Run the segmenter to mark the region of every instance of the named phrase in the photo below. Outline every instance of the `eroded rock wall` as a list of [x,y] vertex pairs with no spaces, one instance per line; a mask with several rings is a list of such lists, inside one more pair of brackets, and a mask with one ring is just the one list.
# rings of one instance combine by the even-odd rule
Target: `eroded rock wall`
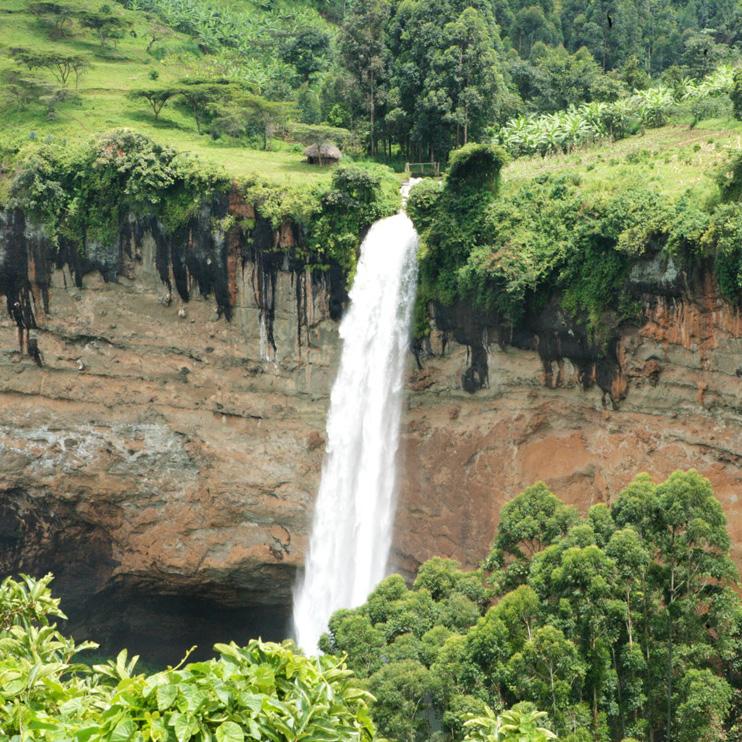
[[[35,327],[29,331],[42,353],[42,366],[20,350],[15,317],[3,312],[0,327],[0,573],[53,570],[76,631],[104,636],[162,656],[163,634],[174,648],[168,659],[195,642],[206,646],[228,634],[236,638],[259,634],[274,638],[286,635],[293,577],[304,551],[308,510],[317,486],[322,458],[325,408],[339,353],[330,278],[282,266],[270,272],[248,256],[230,264],[230,322],[213,297],[199,294],[196,275],[187,278],[188,303],[162,280],[154,236],[144,233],[136,258],[112,282],[95,270],[78,280],[68,265],[47,273],[48,306],[34,302]],[[0,252],[9,248],[7,236]]]
[[596,502],[609,502],[638,472],[647,471],[658,481],[677,468],[696,468],[710,479],[727,515],[736,564],[742,564],[742,384],[738,368],[742,358],[740,315],[724,305],[708,309],[699,304],[660,302],[648,310],[648,321],[641,328],[626,328],[617,339],[615,382],[620,382],[621,398],[615,403],[597,383],[584,388],[584,369],[562,358],[549,376],[537,351],[487,345],[488,385],[471,395],[461,390],[461,382],[471,367],[472,355],[468,348],[448,342],[445,355],[426,358],[423,369],[413,372],[404,441],[405,479],[395,541],[400,565],[412,571],[420,560],[436,554],[452,556],[474,565],[486,552],[504,502],[535,481],[544,480],[557,494],[583,511]]
[[[33,281],[32,265],[8,263],[19,238],[17,226],[0,243],[0,264],[30,289],[43,365],[20,353],[13,312],[0,317],[0,572],[54,570],[78,632],[106,637],[106,650],[126,644],[168,660],[195,641],[205,646],[219,639],[286,635],[294,574],[302,563],[323,454],[325,417],[338,357],[339,291],[328,276],[317,276],[278,256],[268,265],[234,233],[224,235],[226,316],[213,294],[200,296],[196,271],[181,276],[181,291],[167,287],[155,237],[145,230],[115,281],[97,269],[80,278],[68,264],[45,266],[43,285]],[[644,320],[618,329],[599,346],[561,316],[555,303],[510,334],[464,307],[437,317],[429,344],[410,355],[409,392],[403,431],[403,467],[394,559],[405,573],[433,554],[448,555],[474,566],[486,554],[502,504],[538,478],[581,509],[610,499],[640,470],[660,478],[677,468],[695,467],[710,478],[729,518],[736,561],[742,564],[742,316],[718,297],[707,274],[689,289],[656,290],[637,282]],[[292,233],[272,233],[264,226],[263,244],[291,243]]]

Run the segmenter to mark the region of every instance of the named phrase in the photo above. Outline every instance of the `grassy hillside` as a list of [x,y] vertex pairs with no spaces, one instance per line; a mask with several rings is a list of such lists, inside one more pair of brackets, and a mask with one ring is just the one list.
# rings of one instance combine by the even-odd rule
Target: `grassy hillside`
[[729,159],[730,152],[742,149],[742,122],[731,120],[710,121],[692,129],[686,125],[674,124],[614,142],[606,141],[565,154],[544,157],[536,156],[514,160],[503,170],[503,185],[505,194],[533,177],[568,172],[578,176],[581,189],[589,194],[616,193],[634,188],[650,188],[671,197],[676,197],[688,191],[701,198],[715,192],[714,178],[720,166]]
[[[303,145],[272,137],[265,151],[238,139],[198,133],[193,117],[170,101],[157,119],[146,102],[128,97],[133,89],[174,86],[182,81],[225,75],[260,93],[280,98],[283,83],[286,97],[296,96],[301,87],[296,68],[282,60],[285,40],[311,28],[334,44],[338,29],[309,2],[278,2],[267,4],[245,0],[215,0],[207,5],[199,0],[122,0],[101,5],[99,0],[70,0],[60,4],[71,17],[66,21],[33,0],[0,0],[0,155],[12,153],[31,142],[83,143],[98,133],[121,127],[132,128],[156,141],[196,155],[205,163],[218,166],[233,178],[257,177],[282,187],[297,189],[330,182],[330,169],[307,165],[302,154]],[[709,177],[730,150],[741,147],[742,123],[731,118],[698,123],[694,128],[678,123],[615,142],[602,141],[566,154],[520,158],[503,171],[506,190],[538,175],[568,172],[578,176],[580,188],[589,191],[617,191],[641,184],[676,197],[690,188],[702,194],[713,186]],[[80,56],[87,65],[78,82],[71,76],[60,99],[60,87],[52,69],[29,69],[13,56],[18,47],[42,54],[55,52]],[[85,14],[109,16],[120,26],[119,39],[102,40],[85,22]],[[30,80],[41,91],[23,100],[29,89],[22,80]]]
[[[101,45],[95,34],[75,20],[65,25],[65,35],[58,38],[45,20],[31,13],[31,0],[1,0],[0,5],[0,75],[20,68],[9,55],[13,48],[24,47],[40,52],[56,51],[83,56],[90,66],[82,76],[76,91],[73,80],[67,86],[78,95],[54,107],[52,115],[42,100],[19,105],[4,77],[2,84],[2,120],[0,124],[0,144],[7,149],[30,139],[42,141],[50,137],[69,142],[87,140],[95,133],[119,127],[132,127],[158,142],[195,153],[208,162],[225,167],[234,176],[259,175],[276,183],[297,185],[328,181],[328,171],[307,165],[301,153],[302,146],[273,141],[271,152],[251,149],[236,141],[213,141],[207,136],[197,134],[193,120],[172,106],[166,107],[157,121],[145,103],[128,100],[127,93],[133,89],[156,85],[166,86],[181,79],[219,71],[216,67],[224,62],[219,55],[202,52],[193,37],[171,30],[147,52],[152,26],[163,26],[162,21],[150,13],[128,10],[115,2],[109,5],[111,14],[125,25],[123,37],[114,44]],[[240,16],[266,20],[251,3],[222,0],[231,11],[238,8]],[[98,12],[101,6],[99,0],[72,0],[64,5],[78,12]],[[42,82],[56,84],[51,71],[38,70],[31,73]]]

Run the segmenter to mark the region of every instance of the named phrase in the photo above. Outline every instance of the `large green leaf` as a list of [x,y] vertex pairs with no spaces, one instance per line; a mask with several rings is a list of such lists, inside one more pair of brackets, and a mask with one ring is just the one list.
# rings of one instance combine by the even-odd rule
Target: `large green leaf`
[[219,726],[216,731],[216,736],[217,742],[244,742],[244,734],[242,728],[237,724],[231,721],[227,721]]

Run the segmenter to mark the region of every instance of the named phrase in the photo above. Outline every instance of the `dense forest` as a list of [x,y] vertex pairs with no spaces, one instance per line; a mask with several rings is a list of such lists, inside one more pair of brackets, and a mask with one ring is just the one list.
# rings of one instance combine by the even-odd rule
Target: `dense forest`
[[[641,474],[608,505],[596,504],[582,518],[539,482],[505,505],[491,550],[478,572],[464,572],[454,561],[436,558],[422,565],[410,589],[397,574],[384,580],[361,608],[336,613],[322,648],[347,659],[375,697],[373,715],[384,735],[400,740],[498,739],[492,710],[513,706],[526,717],[535,707],[548,714],[559,739],[568,741],[651,739],[687,741],[739,739],[741,612],[733,587],[737,574],[728,557],[729,542],[721,509],[706,479],[692,472],[676,472],[658,486]],[[526,740],[547,739],[534,734]],[[490,728],[480,717],[492,719]]]

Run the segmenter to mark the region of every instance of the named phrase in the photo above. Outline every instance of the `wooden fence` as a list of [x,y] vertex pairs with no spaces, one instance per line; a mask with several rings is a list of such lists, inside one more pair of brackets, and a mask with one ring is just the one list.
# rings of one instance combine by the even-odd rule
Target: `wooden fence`
[[410,177],[440,177],[440,162],[405,162],[405,173]]

